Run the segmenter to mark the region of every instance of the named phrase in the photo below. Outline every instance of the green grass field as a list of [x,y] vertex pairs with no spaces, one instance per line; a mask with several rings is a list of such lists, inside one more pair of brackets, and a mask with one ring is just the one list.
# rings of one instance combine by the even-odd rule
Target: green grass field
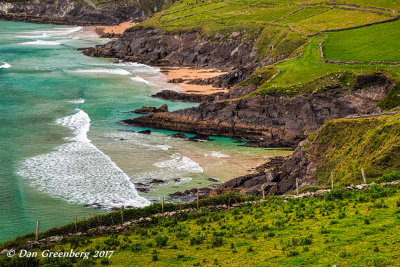
[[[323,32],[327,30],[339,30],[389,20],[400,16],[400,4],[395,1],[349,0],[342,2],[327,2],[319,0],[271,1],[262,0],[258,1],[221,1],[217,0],[207,1],[186,0],[176,2],[168,9],[158,13],[152,18],[144,22],[140,26],[160,28],[168,32],[178,32],[182,30],[197,31],[211,39],[218,35],[222,35],[227,39],[234,31],[239,32],[242,40],[255,40],[255,46],[261,57],[267,56],[278,62],[271,67],[280,73],[273,79],[267,77],[260,79],[264,83],[258,83],[259,88],[255,93],[263,94],[271,90],[290,95],[313,92],[312,85],[324,87],[325,78],[342,73],[361,74],[367,74],[375,72],[385,72],[396,81],[400,81],[400,66],[385,64],[400,61],[400,50],[398,46],[400,39],[400,20],[356,29],[333,32]],[[349,65],[325,63],[326,60],[359,62],[361,64]],[[265,71],[260,69],[253,74],[262,76]],[[322,59],[319,47],[321,42],[324,54]],[[369,65],[372,61],[385,63]],[[396,102],[389,107],[400,104]]]
[[400,19],[394,22],[382,24],[346,31],[328,33],[327,38],[323,45],[324,54],[326,59],[342,61],[356,61],[364,63],[368,63],[372,61],[400,62]]
[[[39,252],[48,249],[55,251],[88,251],[93,253],[100,250],[115,252],[111,258],[90,258],[85,260],[58,258],[40,258],[30,261],[27,266],[92,266],[249,266],[292,266],[296,265],[323,266],[393,266],[399,263],[400,197],[399,186],[387,187],[374,186],[360,191],[345,191],[338,189],[320,198],[314,198],[284,201],[280,198],[269,197],[265,202],[250,204],[232,210],[215,212],[204,209],[172,218],[159,218],[146,225],[133,225],[130,230],[117,234],[93,237],[72,237],[59,243],[46,245],[39,249],[30,250]],[[1,259],[0,265],[21,266],[27,263],[27,259],[15,257],[10,259],[4,255]]]

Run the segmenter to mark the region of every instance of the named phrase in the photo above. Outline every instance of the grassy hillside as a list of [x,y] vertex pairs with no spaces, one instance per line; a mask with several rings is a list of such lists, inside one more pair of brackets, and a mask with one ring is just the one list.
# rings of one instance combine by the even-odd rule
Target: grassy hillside
[[[39,252],[48,249],[55,251],[84,251],[93,253],[98,250],[115,251],[110,258],[73,259],[67,258],[38,258],[29,260],[28,266],[87,266],[203,266],[290,266],[298,265],[321,266],[393,266],[398,264],[400,216],[400,190],[398,185],[390,187],[373,186],[362,191],[345,191],[337,189],[320,198],[298,199],[289,199],[286,203],[280,198],[270,197],[264,202],[249,204],[229,210],[215,212],[204,209],[172,218],[153,218],[153,222],[142,225],[133,224],[129,230],[111,235],[90,237],[76,236],[55,244],[44,245],[39,249],[30,250]],[[4,255],[0,259],[0,266],[24,266],[29,259],[15,257],[11,259]]]
[[398,50],[398,46],[400,33],[400,20],[392,22],[346,31],[328,33],[326,41],[322,44],[326,59],[341,61],[352,61],[356,60],[363,63],[369,63],[375,61],[396,62],[400,62],[400,54]]
[[340,119],[326,122],[317,134],[312,134],[309,138],[310,143],[304,149],[308,149],[308,156],[317,163],[317,172],[316,181],[318,185],[329,185],[331,171],[334,175],[334,180],[335,184],[348,184],[352,183],[356,184],[362,182],[361,168],[364,168],[367,178],[369,182],[378,181],[381,174],[400,170],[400,114],[385,116],[378,117],[354,119]]
[[[272,66],[278,74],[272,78],[268,76],[269,72],[262,68],[252,76],[262,76],[267,73],[267,77],[256,79],[260,94],[266,93],[270,90],[286,92],[290,95],[304,93],[296,85],[321,82],[325,77],[348,72],[353,75],[380,72],[388,73],[393,80],[400,81],[400,51],[397,47],[400,40],[400,19],[400,3],[395,1],[350,0],[342,1],[302,0],[269,1],[265,0],[255,1],[248,0],[242,1],[217,1],[183,0],[175,3],[169,8],[156,14],[150,19],[144,22],[140,26],[159,28],[167,32],[196,31],[211,39],[228,38],[234,32],[243,40],[254,40],[256,48],[262,57],[267,57],[278,62]],[[396,99],[389,108],[400,105]]]

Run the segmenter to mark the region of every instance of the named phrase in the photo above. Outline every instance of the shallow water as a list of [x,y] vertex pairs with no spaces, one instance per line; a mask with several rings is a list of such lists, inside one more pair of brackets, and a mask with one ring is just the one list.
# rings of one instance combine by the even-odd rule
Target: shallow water
[[[114,63],[109,59],[84,57],[76,48],[91,46],[105,41],[83,28],[70,26],[40,25],[18,22],[0,21],[0,197],[0,242],[34,230],[37,220],[41,220],[41,230],[70,222],[76,213],[80,219],[105,210],[84,206],[86,205],[100,205],[106,209],[122,205],[142,206],[173,192],[212,184],[209,177],[225,180],[247,173],[249,169],[276,155],[286,155],[291,152],[283,150],[255,149],[243,147],[229,138],[217,138],[213,141],[194,143],[170,137],[168,131],[159,131],[146,135],[120,130],[138,130],[116,124],[119,120],[137,117],[133,114],[123,113],[144,106],[158,106],[167,103],[171,111],[197,105],[193,103],[180,103],[151,98],[150,95],[162,89],[172,89],[173,85],[166,83],[166,79],[157,68],[135,63]],[[137,192],[134,183],[148,183],[153,179],[160,179],[166,183],[151,188],[149,193]]]

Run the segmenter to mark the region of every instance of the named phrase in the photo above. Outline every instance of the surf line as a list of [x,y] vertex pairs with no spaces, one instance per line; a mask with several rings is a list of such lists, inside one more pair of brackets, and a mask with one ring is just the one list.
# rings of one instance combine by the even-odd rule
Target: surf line
[[36,156],[28,159],[24,161],[19,169],[18,174],[28,180],[30,185],[35,188],[54,197],[62,199],[68,202],[94,206],[103,208],[109,210],[115,207],[127,206],[140,207],[146,206],[150,204],[148,200],[140,196],[130,178],[105,154],[96,147],[87,136],[90,126],[90,119],[87,113],[80,109],[77,109],[75,114],[56,120],[56,124],[68,128],[73,131],[73,136],[66,138],[69,142],[58,147],[53,152]]

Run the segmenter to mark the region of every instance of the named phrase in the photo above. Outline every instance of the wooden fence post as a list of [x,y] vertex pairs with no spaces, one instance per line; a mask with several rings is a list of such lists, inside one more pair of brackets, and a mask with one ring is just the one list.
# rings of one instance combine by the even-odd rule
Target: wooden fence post
[[333,173],[332,171],[330,176],[331,180],[331,188],[333,191],[334,187],[334,180]]
[[363,168],[362,167],[361,171],[363,179],[364,184],[366,184],[367,183],[366,178],[365,172]]
[[36,231],[35,240],[37,241],[39,237],[39,232],[40,222],[38,219],[36,227]]
[[121,220],[123,224],[124,222],[124,205],[122,205],[121,214]]
[[197,197],[197,209],[199,209],[199,192],[197,189],[196,199]]
[[75,215],[74,220],[75,227],[75,231],[77,231],[77,215]]
[[296,178],[296,190],[298,196],[299,194],[299,189],[298,178]]
[[262,190],[262,197],[265,201],[265,189],[263,184],[261,188]]
[[164,211],[164,201],[165,201],[163,196],[162,199],[162,214]]

